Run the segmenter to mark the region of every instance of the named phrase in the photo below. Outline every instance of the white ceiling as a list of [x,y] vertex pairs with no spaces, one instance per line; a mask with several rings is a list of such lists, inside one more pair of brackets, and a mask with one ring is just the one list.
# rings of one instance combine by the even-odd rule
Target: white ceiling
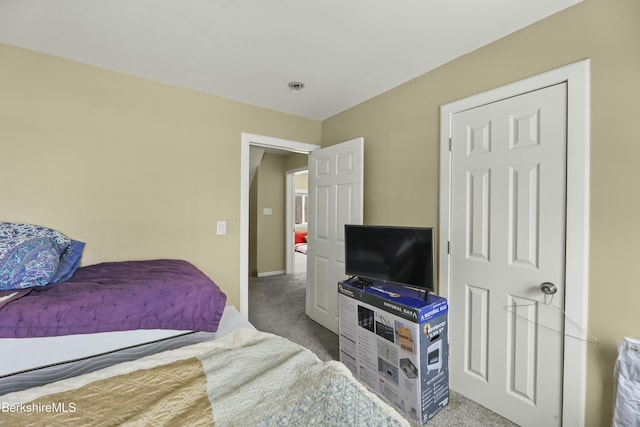
[[[190,89],[309,118],[321,120],[358,104],[462,55],[581,1],[575,0],[117,0],[0,0],[0,42],[30,49]],[[289,81],[301,81],[307,86],[298,92],[287,87]]]

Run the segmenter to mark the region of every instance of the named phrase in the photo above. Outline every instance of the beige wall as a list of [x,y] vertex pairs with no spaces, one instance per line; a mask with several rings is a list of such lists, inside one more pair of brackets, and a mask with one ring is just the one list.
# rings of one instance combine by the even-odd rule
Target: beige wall
[[[0,44],[0,220],[36,223],[56,228],[73,238],[87,243],[83,258],[84,265],[105,261],[167,257],[187,259],[217,282],[228,296],[228,303],[239,306],[240,132],[265,135],[320,144],[320,122],[251,106]],[[216,220],[227,220],[227,236],[216,236]]]
[[[257,170],[256,177],[257,190],[256,213],[257,228],[255,236],[250,236],[250,240],[256,239],[257,252],[256,267],[257,274],[266,273],[281,272],[285,270],[285,203],[286,199],[285,182],[285,166],[286,156],[265,153],[261,163]],[[270,207],[272,215],[264,215],[263,210]]]
[[296,174],[294,178],[294,186],[295,190],[298,190],[302,192],[308,191],[308,173],[299,173],[301,174]]
[[300,169],[306,169],[308,166],[308,154],[293,153],[286,156],[285,167],[287,171],[294,171]]
[[613,367],[616,355],[616,344],[624,335],[640,336],[640,290],[635,263],[640,256],[638,241],[640,234],[640,192],[637,188],[640,172],[636,164],[640,156],[640,128],[637,124],[640,111],[640,4],[637,0],[586,0],[580,4],[458,59],[382,95],[324,121],[322,127],[323,147],[359,136],[365,137],[365,222],[438,226],[438,208],[439,106],[450,102],[586,58],[591,58],[591,227],[589,313],[589,332],[599,338],[600,344],[588,344],[587,404],[586,419],[589,426],[609,425],[611,420]]

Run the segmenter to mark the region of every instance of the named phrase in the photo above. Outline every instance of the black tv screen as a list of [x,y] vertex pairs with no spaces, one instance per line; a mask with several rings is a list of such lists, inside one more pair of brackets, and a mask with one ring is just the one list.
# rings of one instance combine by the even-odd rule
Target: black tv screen
[[378,281],[410,286],[433,291],[434,287],[433,256],[433,229],[424,227],[402,227],[358,225],[345,225],[345,271],[346,275],[357,277],[366,281]]

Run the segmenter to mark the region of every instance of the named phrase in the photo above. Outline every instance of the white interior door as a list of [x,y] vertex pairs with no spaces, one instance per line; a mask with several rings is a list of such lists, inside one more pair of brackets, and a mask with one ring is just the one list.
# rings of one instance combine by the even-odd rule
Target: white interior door
[[[565,266],[567,84],[563,83],[453,114],[451,123],[450,270],[449,298],[450,310],[450,374],[451,388],[523,426],[561,425],[562,416],[563,322]],[[540,285],[545,282],[552,282],[559,289],[553,298],[542,293]]]
[[358,138],[353,140],[311,152],[309,158],[309,211],[308,234],[306,311],[309,317],[337,334],[338,330],[338,310],[337,283],[345,278],[344,271],[344,224],[363,224],[363,166],[364,144],[363,138]]

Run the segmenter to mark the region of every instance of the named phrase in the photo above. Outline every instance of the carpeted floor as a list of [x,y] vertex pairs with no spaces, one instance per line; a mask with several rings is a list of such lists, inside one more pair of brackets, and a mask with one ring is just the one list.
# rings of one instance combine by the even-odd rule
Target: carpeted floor
[[338,336],[310,319],[305,313],[306,288],[305,283],[306,274],[304,272],[290,275],[273,276],[261,278],[249,278],[249,321],[259,330],[283,336],[292,341],[304,346],[312,351],[322,360],[339,360],[339,351]]
[[[306,272],[292,274],[249,279],[249,321],[259,330],[280,335],[311,350],[322,360],[339,360],[339,345],[338,336],[310,319],[305,313],[306,285]],[[449,404],[425,425],[429,427],[516,426],[514,424],[500,416],[452,391],[451,390]],[[414,427],[422,425],[407,417]]]

